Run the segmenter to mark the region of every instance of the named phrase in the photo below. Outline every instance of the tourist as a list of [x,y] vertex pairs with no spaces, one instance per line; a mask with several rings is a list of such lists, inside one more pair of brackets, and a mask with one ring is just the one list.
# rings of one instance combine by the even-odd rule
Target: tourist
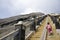
[[49,36],[50,35],[52,34],[52,28],[49,22],[48,21],[46,28]]

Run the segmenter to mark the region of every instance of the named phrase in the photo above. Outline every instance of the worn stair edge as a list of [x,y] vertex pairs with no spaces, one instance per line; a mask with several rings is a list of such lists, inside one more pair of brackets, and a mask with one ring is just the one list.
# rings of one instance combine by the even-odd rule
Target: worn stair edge
[[40,40],[46,40],[46,37],[47,31],[45,26],[42,34]]
[[[40,40],[46,40],[47,34],[47,32],[46,27],[44,27]],[[48,20],[47,18],[46,23],[47,25]],[[46,25],[45,24],[45,26],[46,26]]]
[[31,31],[25,38],[25,40],[28,40],[34,33],[34,31]]

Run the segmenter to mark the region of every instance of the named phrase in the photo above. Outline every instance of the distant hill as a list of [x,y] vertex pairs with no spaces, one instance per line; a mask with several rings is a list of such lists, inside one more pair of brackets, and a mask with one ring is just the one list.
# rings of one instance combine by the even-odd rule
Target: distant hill
[[17,20],[21,19],[22,18],[29,18],[27,17],[32,16],[36,15],[34,16],[40,15],[40,16],[44,15],[44,13],[38,12],[34,12],[29,14],[24,15],[20,15],[14,16],[8,18],[0,19],[0,25],[11,22]]

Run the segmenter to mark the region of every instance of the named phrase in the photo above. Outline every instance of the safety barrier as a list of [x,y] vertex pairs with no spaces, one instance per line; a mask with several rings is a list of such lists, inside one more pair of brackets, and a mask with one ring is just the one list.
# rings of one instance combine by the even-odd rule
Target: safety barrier
[[[25,28],[25,30],[24,28],[22,29],[19,30],[20,25],[16,27],[12,27],[8,29],[7,27],[8,31],[7,32],[0,34],[0,40],[16,40],[14,38],[18,37],[16,38],[19,39],[17,38],[21,36],[17,35],[22,32],[23,29],[24,29],[25,33],[25,36],[22,36],[26,38],[24,39],[27,40],[34,32],[35,31],[31,30],[34,25],[35,26],[36,30],[39,26],[35,25],[34,24],[34,20],[29,22],[25,21],[23,24],[23,25]],[[44,37],[45,40],[46,32],[44,27],[44,31],[42,32],[44,32],[42,37]],[[42,21],[45,17],[46,16],[43,17],[39,20],[38,21],[42,22]],[[38,23],[37,20],[36,22]],[[40,39],[42,40],[44,39]],[[19,33],[19,31],[20,31],[20,32]],[[24,34],[24,33],[23,32],[23,34]],[[33,25],[33,26],[32,26],[32,25]]]

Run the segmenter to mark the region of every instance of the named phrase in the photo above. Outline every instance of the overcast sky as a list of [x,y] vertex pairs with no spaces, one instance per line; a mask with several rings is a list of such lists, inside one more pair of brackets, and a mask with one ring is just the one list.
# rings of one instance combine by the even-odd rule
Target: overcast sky
[[47,13],[60,13],[60,0],[0,0],[0,18],[4,18],[12,16],[24,14],[29,14],[27,13],[38,11],[38,12],[42,12],[46,14]]

